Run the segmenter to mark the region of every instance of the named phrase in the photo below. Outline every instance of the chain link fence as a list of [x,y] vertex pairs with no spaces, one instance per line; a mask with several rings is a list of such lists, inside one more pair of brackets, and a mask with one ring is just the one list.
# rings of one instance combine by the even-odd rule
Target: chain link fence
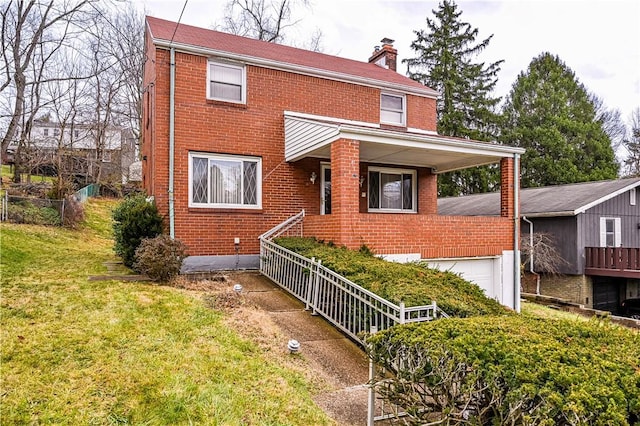
[[85,202],[90,197],[99,195],[100,186],[95,183],[83,188],[65,199],[58,200],[54,199],[29,197],[9,194],[9,192],[5,190],[0,203],[0,221],[6,221],[14,223],[35,224],[40,225],[61,226],[67,223],[73,223],[78,213],[77,204]]

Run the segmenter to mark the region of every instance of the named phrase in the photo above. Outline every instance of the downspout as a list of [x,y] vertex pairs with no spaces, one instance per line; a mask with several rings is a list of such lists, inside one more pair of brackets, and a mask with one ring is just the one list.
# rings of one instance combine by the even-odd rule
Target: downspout
[[521,295],[520,286],[520,262],[519,239],[519,221],[520,223],[519,213],[519,154],[515,153],[514,156],[514,201],[514,302],[514,310],[519,313],[520,311],[520,299]]
[[529,253],[530,261],[530,272],[536,276],[536,295],[540,295],[540,275],[534,271],[534,224],[523,215],[521,219],[529,224],[530,248],[530,255]]
[[174,195],[174,172],[175,128],[175,48],[171,47],[170,50],[170,90],[169,99],[170,103],[169,108],[169,173],[168,191],[169,211],[169,226],[170,236],[173,240],[175,238]]

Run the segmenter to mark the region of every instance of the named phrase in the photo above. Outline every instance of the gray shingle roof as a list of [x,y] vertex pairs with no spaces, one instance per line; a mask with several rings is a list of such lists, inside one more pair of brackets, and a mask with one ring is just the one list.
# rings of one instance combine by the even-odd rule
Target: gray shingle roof
[[[520,214],[528,216],[564,216],[577,214],[593,206],[601,203],[632,188],[640,186],[640,178],[630,178],[614,180],[591,182],[524,189],[520,190]],[[460,215],[477,216],[481,215],[496,216],[500,214],[500,192],[438,199],[438,215]]]

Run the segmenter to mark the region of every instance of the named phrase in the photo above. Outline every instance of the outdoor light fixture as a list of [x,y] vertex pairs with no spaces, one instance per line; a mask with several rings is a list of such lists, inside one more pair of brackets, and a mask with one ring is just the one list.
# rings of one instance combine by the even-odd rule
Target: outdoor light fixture
[[365,177],[364,176],[360,176],[359,180],[359,184],[361,188],[362,187],[365,180]]
[[288,341],[287,347],[290,353],[293,354],[298,353],[300,349],[300,343],[296,340],[292,339]]
[[233,286],[233,291],[237,293],[241,293],[243,289],[242,285],[238,283]]
[[316,178],[317,180],[317,175],[315,171],[311,173],[310,180],[312,184],[315,184]]

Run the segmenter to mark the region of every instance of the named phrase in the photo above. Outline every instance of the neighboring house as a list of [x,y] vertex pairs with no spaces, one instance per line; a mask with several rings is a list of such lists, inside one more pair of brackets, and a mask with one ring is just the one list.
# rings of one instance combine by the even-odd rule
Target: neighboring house
[[[634,178],[524,189],[520,191],[520,211],[523,218],[521,226],[523,237],[533,229],[533,233],[546,233],[553,236],[558,250],[567,263],[560,266],[561,277],[546,276],[543,271],[536,270],[534,253],[534,271],[541,274],[541,294],[565,299],[594,308],[618,313],[621,300],[640,297],[640,199],[640,178]],[[499,212],[494,205],[501,196],[496,193],[438,199],[438,213],[448,215],[497,216]],[[525,290],[535,292],[535,286]],[[526,223],[525,218],[533,224]]]
[[[131,130],[113,127],[102,129],[103,135],[99,143],[98,130],[95,126],[69,123],[63,125],[46,120],[35,120],[30,133],[30,137],[25,148],[28,153],[28,160],[38,168],[50,167],[55,163],[54,158],[60,154],[66,171],[79,175],[84,175],[89,181],[97,177],[99,167],[102,178],[126,182],[129,174],[129,166],[137,160],[137,141]],[[18,147],[12,147],[13,151]]]
[[[356,249],[365,245],[378,254],[397,261],[428,259],[436,266],[459,270],[504,304],[519,309],[519,263],[517,217],[518,159],[522,149],[438,135],[436,131],[436,91],[395,72],[397,52],[387,38],[366,63],[147,17],[142,139],[143,185],[166,218],[169,233],[187,244],[190,256],[185,262],[185,270],[224,268],[223,260],[236,255],[239,267],[258,267],[260,235],[304,210],[303,234]],[[438,173],[492,163],[501,164],[502,198],[495,203],[502,215],[489,218],[441,216],[437,214],[437,177]]]

